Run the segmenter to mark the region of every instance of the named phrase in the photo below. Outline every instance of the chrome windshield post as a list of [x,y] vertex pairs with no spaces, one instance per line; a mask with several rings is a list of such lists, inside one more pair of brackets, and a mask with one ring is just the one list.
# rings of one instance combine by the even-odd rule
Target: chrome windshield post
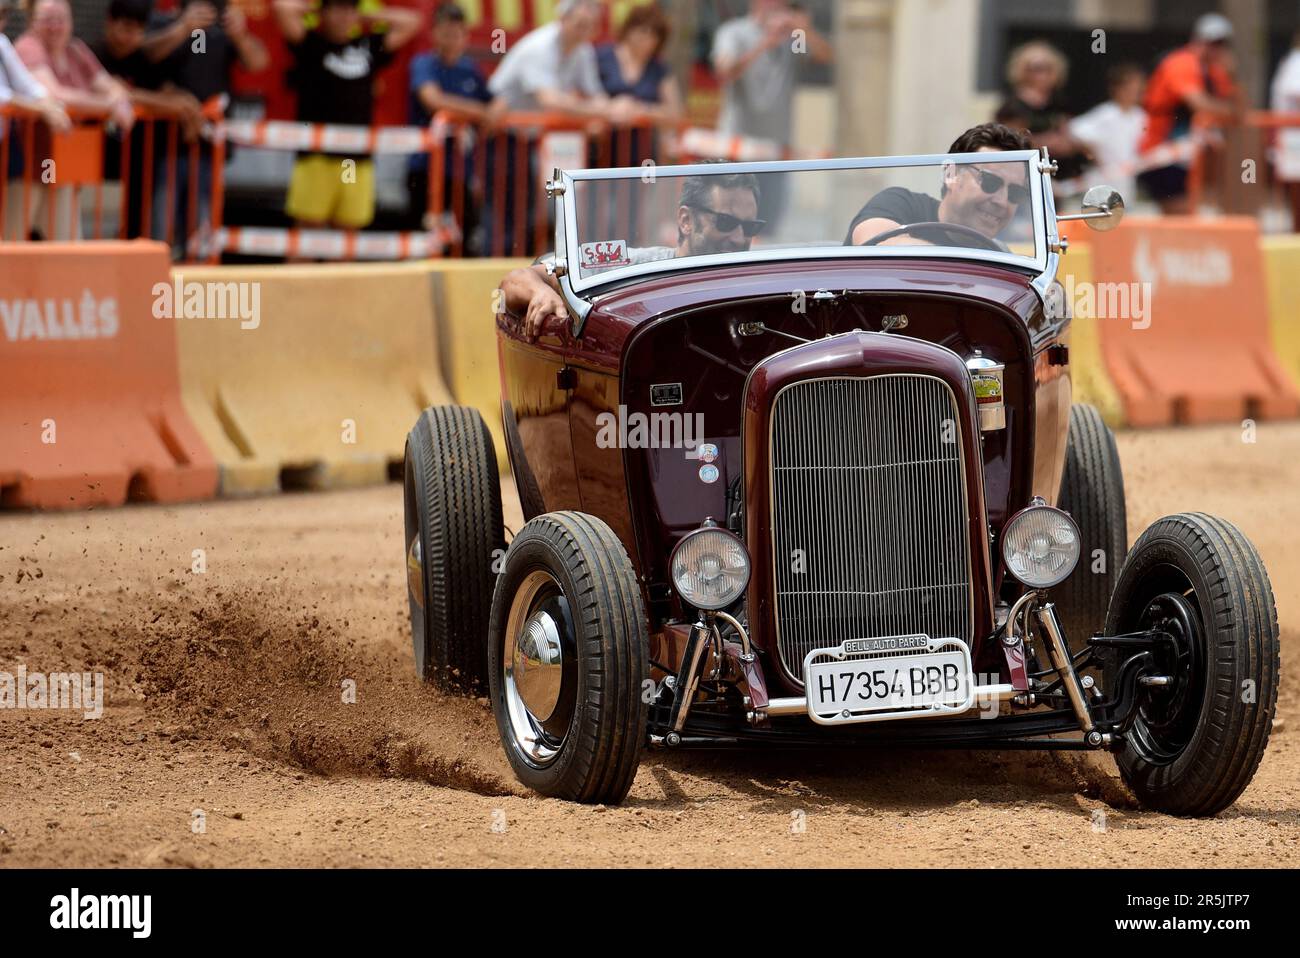
[[1043,206],[1043,223],[1046,246],[1045,269],[1035,277],[1032,284],[1047,308],[1049,291],[1056,280],[1061,257],[1066,245],[1060,237],[1055,206],[1052,178],[1057,168],[1056,162],[1051,160],[1047,148],[1041,147],[1040,161],[1037,165]]
[[552,177],[546,184],[546,190],[554,205],[555,223],[554,246],[554,263],[547,266],[547,271],[556,278],[566,305],[572,317],[572,334],[575,339],[581,337],[587,317],[592,307],[590,302],[577,294],[572,285],[568,256],[570,251],[576,249],[576,227],[571,231],[575,234],[570,245],[569,227],[574,216],[572,200],[573,192],[573,180],[568,174],[558,168],[553,171]]

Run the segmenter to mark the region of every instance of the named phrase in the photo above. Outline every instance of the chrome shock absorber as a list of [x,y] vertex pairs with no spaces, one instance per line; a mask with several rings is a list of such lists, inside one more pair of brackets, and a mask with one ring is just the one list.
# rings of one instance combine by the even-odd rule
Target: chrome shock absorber
[[674,683],[674,697],[670,719],[670,727],[673,733],[681,733],[699,685],[700,677],[714,631],[712,623],[703,618],[694,625],[684,648],[681,665]]
[[1073,660],[1060,628],[1053,603],[1047,602],[1036,606],[1035,614],[1047,638],[1048,654],[1053,666],[1060,676],[1073,710],[1086,736],[1090,736],[1094,731],[1094,724],[1087,704],[1085,691],[1073,666]]

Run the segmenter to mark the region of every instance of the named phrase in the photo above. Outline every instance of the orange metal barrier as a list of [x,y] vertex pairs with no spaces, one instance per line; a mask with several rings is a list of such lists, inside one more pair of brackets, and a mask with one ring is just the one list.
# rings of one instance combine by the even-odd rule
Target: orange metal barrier
[[[1193,124],[1193,133],[1196,143],[1189,168],[1187,186],[1190,210],[1194,213],[1200,209],[1208,194],[1212,192],[1222,213],[1256,215],[1279,180],[1275,164],[1269,160],[1280,130],[1300,127],[1300,113],[1283,113],[1252,109],[1241,116],[1229,118],[1210,114],[1197,114]],[[1244,161],[1250,161],[1249,177],[1243,166]],[[1293,230],[1300,230],[1300,222],[1293,223]]]
[[[543,186],[553,167],[628,167],[711,158],[772,159],[795,155],[776,144],[644,119],[625,124],[546,113],[509,113],[486,125],[448,110],[438,113],[429,127],[365,127],[224,120],[221,99],[206,105],[203,137],[186,143],[178,119],[137,108],[135,128],[109,144],[103,117],[83,113],[70,133],[52,134],[34,114],[17,107],[0,107],[10,131],[0,139],[0,170],[9,171],[11,149],[22,169],[15,179],[0,178],[0,214],[12,221],[7,240],[27,240],[35,229],[48,239],[105,238],[105,158],[114,150],[121,185],[117,207],[117,238],[145,236],[165,241],[183,261],[217,262],[223,249],[247,255],[336,259],[482,255],[536,256],[552,246],[551,208]],[[408,232],[301,230],[266,227],[224,228],[224,166],[228,143],[280,150],[336,150],[366,154],[427,154],[427,200],[420,230]],[[610,208],[610,229],[630,236],[640,212],[633,196],[601,195]],[[82,190],[94,190],[93,227],[82,230]],[[46,202],[40,223],[33,222],[33,198]],[[184,222],[177,222],[178,206],[185,208]]]
[[544,184],[554,167],[621,167],[663,162],[668,152],[671,130],[644,119],[624,125],[548,113],[507,113],[488,126],[446,110],[436,114],[431,127],[433,139],[429,171],[429,222],[454,223],[460,233],[447,250],[449,256],[463,256],[468,251],[491,256],[535,256],[551,249],[553,232]]
[[[0,238],[9,242],[24,242],[38,232],[42,238],[63,240],[150,237],[184,248],[187,260],[201,254],[194,241],[201,228],[199,213],[201,193],[210,197],[210,228],[221,228],[221,170],[224,163],[224,141],[211,133],[220,121],[221,104],[215,100],[205,106],[206,137],[189,143],[182,142],[178,118],[137,107],[132,131],[107,130],[104,115],[86,111],[69,111],[74,126],[67,132],[53,132],[33,112],[11,105],[0,106],[0,122],[7,128],[0,141]],[[116,211],[118,227],[111,237],[105,233],[105,159],[115,150],[121,187]],[[82,222],[83,191],[93,191],[93,205],[88,236]],[[211,186],[205,189],[201,181],[202,152],[210,152]],[[175,222],[180,190],[185,190],[187,216],[184,225]],[[157,211],[155,195],[161,183],[164,208]],[[181,156],[185,157],[185,180],[182,184],[179,170]],[[41,217],[34,216],[37,204],[45,206]],[[215,258],[216,250],[203,251],[204,258]]]
[[[447,255],[536,256],[551,249],[553,232],[544,184],[554,167],[571,168],[637,167],[651,164],[695,162],[704,159],[757,160],[813,156],[771,142],[722,134],[682,123],[665,125],[643,117],[625,125],[548,113],[512,113],[486,125],[452,111],[441,111],[433,118],[427,222],[444,224],[459,236],[448,246]],[[631,196],[616,197],[607,192],[600,197],[613,207],[611,228],[616,235],[628,236],[639,208]]]

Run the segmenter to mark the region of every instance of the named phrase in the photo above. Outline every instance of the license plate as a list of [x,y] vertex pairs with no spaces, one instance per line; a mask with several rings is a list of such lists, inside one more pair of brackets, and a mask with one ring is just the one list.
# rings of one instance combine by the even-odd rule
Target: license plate
[[[930,639],[921,635],[875,640],[851,640],[838,647],[812,651],[805,660],[805,687],[809,716],[820,724],[872,721],[967,711],[973,704],[973,687],[969,649],[957,639]],[[888,650],[914,648],[911,654],[888,655]],[[883,651],[862,655],[867,642]]]

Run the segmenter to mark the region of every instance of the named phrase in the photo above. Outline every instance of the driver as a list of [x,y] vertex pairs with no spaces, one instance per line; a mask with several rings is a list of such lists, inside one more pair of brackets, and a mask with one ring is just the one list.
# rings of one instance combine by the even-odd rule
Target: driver
[[[958,164],[944,164],[940,199],[900,187],[888,187],[871,198],[851,221],[844,245],[861,245],[875,237],[904,225],[939,222],[968,227],[993,241],[1013,218],[1020,204],[1028,200],[1025,165],[1020,163]],[[1027,134],[997,123],[986,123],[967,130],[948,149],[949,154],[1025,150],[1033,149]],[[902,234],[882,241],[881,245],[928,245],[926,240],[913,235]]]
[[[634,265],[678,257],[748,251],[754,237],[766,223],[757,218],[760,195],[758,181],[753,174],[722,173],[684,177],[677,213],[678,246],[628,247],[628,260]],[[510,271],[501,284],[507,311],[525,316],[523,332],[527,338],[535,338],[548,318],[567,320],[568,315],[556,277],[546,271],[546,261],[553,261],[554,253],[548,253],[532,265]]]

